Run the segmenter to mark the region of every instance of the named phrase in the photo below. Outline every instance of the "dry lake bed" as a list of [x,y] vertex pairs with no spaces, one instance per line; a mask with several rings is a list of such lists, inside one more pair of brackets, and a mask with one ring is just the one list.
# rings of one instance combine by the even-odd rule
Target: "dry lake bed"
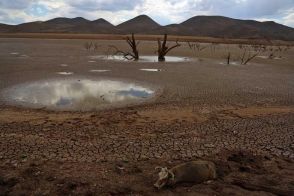
[[[269,46],[245,66],[238,62],[243,53],[240,45],[202,44],[202,49],[191,48],[188,43],[182,42],[180,47],[169,53],[166,62],[157,63],[155,54],[157,42],[143,41],[138,48],[143,58],[135,63],[112,55],[108,45],[114,45],[122,50],[128,50],[127,45],[124,41],[96,41],[97,48],[89,51],[83,47],[88,40],[10,39],[0,38],[0,195],[196,195],[293,195],[294,181],[294,47]],[[154,189],[153,185],[157,178],[155,166],[164,166],[171,167],[183,162],[200,159],[210,160],[216,163],[218,178],[212,182],[201,184],[181,184],[161,190]],[[229,51],[232,57],[228,66],[226,57]]]

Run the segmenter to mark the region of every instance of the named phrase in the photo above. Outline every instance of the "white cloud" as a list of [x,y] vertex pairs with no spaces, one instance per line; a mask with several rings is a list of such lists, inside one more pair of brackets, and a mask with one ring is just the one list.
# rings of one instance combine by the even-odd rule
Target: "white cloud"
[[290,9],[287,13],[286,16],[283,17],[283,24],[287,25],[288,26],[294,27],[294,9]]
[[80,16],[92,20],[99,18],[104,18],[114,24],[118,24],[136,16],[142,14],[148,15],[161,24],[178,23],[196,15],[221,15],[235,18],[246,19],[257,19],[262,20],[267,19],[282,23],[294,27],[293,20],[294,4],[294,0],[205,0],[120,0],[0,0],[0,23],[11,23],[13,24],[38,20],[46,20],[57,17],[75,17]]

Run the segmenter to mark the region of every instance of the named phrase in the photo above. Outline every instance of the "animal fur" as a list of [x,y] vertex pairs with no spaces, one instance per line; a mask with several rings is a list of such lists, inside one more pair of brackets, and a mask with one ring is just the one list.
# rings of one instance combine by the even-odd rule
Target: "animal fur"
[[213,162],[207,161],[191,161],[193,162],[184,163],[176,166],[168,170],[165,166],[164,168],[160,167],[155,169],[160,169],[159,176],[159,180],[158,178],[157,182],[153,185],[159,189],[165,186],[170,186],[179,183],[183,182],[196,183],[201,183],[206,181],[215,179],[216,177],[216,170],[215,165]]

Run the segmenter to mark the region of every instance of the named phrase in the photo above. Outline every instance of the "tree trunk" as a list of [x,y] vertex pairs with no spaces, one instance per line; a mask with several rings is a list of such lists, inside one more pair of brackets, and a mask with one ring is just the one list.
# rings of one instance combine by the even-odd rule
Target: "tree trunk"
[[166,46],[167,40],[167,34],[165,34],[164,37],[164,39],[162,43],[161,42],[160,37],[158,40],[158,60],[159,62],[163,62],[165,61],[165,57],[168,52],[175,48],[180,46],[180,43],[179,45],[177,41],[176,43],[177,44],[171,47]]
[[137,47],[139,43],[140,42],[136,42],[135,38],[134,33],[132,33],[132,37],[131,40],[128,36],[127,38],[127,42],[132,49],[133,53],[133,55],[132,55],[134,60],[139,60],[139,53],[137,49]]

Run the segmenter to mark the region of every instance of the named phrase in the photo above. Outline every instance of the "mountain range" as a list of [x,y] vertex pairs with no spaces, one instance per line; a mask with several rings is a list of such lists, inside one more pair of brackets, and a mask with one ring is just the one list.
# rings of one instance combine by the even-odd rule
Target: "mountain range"
[[46,21],[39,21],[26,23],[15,25],[0,24],[0,33],[70,33],[93,34],[127,34],[131,33],[157,35],[166,33],[170,35],[193,36],[198,36],[222,38],[253,39],[264,39],[287,40],[294,41],[294,28],[279,24],[272,21],[262,22],[251,20],[244,20],[236,19],[220,16],[195,16],[179,24],[172,24],[164,26],[157,23],[151,18],[145,15],[141,15],[115,26],[102,18],[97,20],[91,21],[81,17],[71,18],[57,18]]

